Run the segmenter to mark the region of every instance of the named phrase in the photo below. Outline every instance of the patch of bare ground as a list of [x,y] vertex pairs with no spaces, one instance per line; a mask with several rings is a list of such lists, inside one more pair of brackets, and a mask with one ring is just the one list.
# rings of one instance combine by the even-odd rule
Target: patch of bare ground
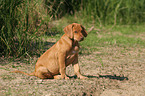
[[79,60],[80,65],[81,69],[81,73],[87,76],[88,76],[89,79],[85,80],[81,80],[76,78],[74,75],[73,70],[73,66],[71,66],[71,65],[67,67],[67,73],[70,77],[70,80],[56,80],[50,79],[46,80],[42,80],[36,77],[31,76],[26,76],[21,74],[9,73],[11,70],[15,70],[18,69],[29,73],[33,71],[34,71],[34,65],[36,64],[28,64],[17,61],[12,62],[8,62],[3,58],[1,58],[0,67],[0,95],[3,96],[26,96],[30,95],[37,96],[144,96],[145,92],[144,90],[145,88],[145,58],[144,60],[145,54],[145,49],[141,48],[131,48],[111,47],[99,47],[97,52],[93,52],[92,54],[88,55],[80,55]]
[[142,33],[134,35],[129,35],[128,37],[138,38],[142,38],[140,39],[145,40],[145,32]]

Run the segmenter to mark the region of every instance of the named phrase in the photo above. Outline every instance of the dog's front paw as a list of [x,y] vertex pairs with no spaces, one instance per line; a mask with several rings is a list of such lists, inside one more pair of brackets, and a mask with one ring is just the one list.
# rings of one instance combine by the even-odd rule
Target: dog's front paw
[[69,77],[65,76],[65,80],[71,79]]
[[88,77],[82,76],[78,77],[81,79],[88,79]]

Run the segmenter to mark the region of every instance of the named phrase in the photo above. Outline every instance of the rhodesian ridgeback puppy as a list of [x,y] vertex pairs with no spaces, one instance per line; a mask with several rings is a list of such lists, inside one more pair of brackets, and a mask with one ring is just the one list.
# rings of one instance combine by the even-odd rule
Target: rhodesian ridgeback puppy
[[65,34],[62,36],[60,40],[49,49],[41,56],[40,57],[37,62],[35,66],[35,71],[29,74],[21,71],[15,70],[17,71],[11,71],[14,73],[20,73],[31,76],[36,76],[42,79],[52,78],[57,79],[68,79],[70,78],[66,76],[66,67],[71,64],[74,66],[74,71],[78,78],[83,79],[88,78],[82,75],[81,75],[79,66],[78,62],[78,58],[79,46],[79,42],[84,40],[84,37],[86,37],[88,33],[87,33],[85,29],[82,25],[75,23],[74,23],[65,27],[64,30]]

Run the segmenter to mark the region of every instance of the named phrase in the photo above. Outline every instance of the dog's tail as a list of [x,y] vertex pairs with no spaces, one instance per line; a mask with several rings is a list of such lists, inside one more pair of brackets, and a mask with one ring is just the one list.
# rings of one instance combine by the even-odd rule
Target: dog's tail
[[35,76],[35,71],[29,74],[30,73],[27,73],[17,70],[9,72],[12,73],[19,73],[30,76]]

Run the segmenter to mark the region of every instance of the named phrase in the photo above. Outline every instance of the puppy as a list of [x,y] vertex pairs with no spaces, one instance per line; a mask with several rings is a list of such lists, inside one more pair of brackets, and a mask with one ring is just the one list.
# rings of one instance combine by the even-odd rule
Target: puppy
[[78,78],[83,79],[88,78],[82,75],[81,75],[79,66],[78,62],[78,58],[79,46],[79,42],[84,40],[84,37],[87,37],[87,33],[88,34],[83,26],[79,24],[75,23],[74,23],[65,27],[64,30],[65,34],[62,36],[60,40],[49,49],[41,56],[40,57],[37,62],[35,66],[35,71],[29,74],[21,71],[15,70],[17,71],[11,71],[14,73],[20,73],[31,76],[36,76],[42,79],[52,78],[57,79],[69,79],[66,74],[66,67],[71,64],[74,66],[74,72],[77,76]]

